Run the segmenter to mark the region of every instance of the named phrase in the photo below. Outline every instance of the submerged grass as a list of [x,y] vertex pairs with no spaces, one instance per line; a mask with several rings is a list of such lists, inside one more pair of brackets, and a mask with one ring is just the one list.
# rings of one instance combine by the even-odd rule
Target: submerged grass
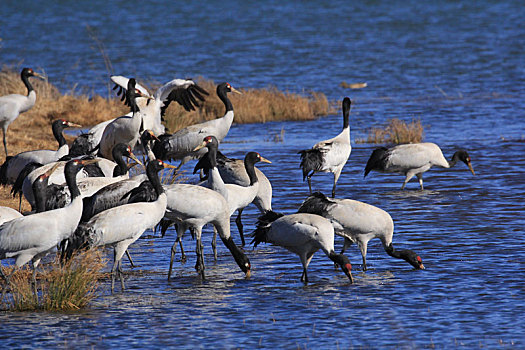
[[392,144],[418,143],[422,141],[424,137],[424,128],[419,119],[414,119],[409,123],[399,119],[396,118],[387,120],[387,125],[383,127],[374,127],[369,130],[367,139],[357,139],[356,142],[359,143]]
[[[58,311],[76,310],[84,308],[96,297],[100,279],[102,274],[101,270],[106,266],[106,260],[102,258],[101,250],[95,249],[81,252],[73,257],[70,261],[62,265],[57,259],[44,269],[37,272],[38,280],[36,284],[40,286],[39,297],[35,296],[32,284],[32,271],[27,267],[15,272],[10,281],[10,292],[7,297],[0,301],[0,307],[5,310],[16,311],[31,311],[35,310]],[[5,271],[6,275],[12,271]]]

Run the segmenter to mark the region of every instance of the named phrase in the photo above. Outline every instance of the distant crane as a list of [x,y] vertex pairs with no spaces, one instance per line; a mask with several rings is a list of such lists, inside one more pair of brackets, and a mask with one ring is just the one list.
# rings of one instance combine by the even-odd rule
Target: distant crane
[[3,131],[3,142],[5,150],[6,158],[8,157],[7,142],[6,137],[8,126],[18,117],[20,113],[26,112],[34,106],[36,101],[36,93],[29,81],[28,77],[37,77],[42,79],[46,79],[43,76],[35,72],[30,68],[23,68],[21,72],[21,79],[28,91],[27,96],[16,94],[11,94],[0,97],[0,125]]

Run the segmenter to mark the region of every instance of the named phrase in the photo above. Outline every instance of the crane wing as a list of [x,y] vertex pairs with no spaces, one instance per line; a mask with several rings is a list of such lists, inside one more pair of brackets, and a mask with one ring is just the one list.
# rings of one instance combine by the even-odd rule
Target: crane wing
[[[110,78],[111,80],[115,85],[112,90],[116,90],[118,87],[117,96],[121,96],[121,100],[125,100],[125,93],[127,89],[127,85],[129,80],[129,78],[122,76],[111,76]],[[151,97],[151,96],[147,89],[141,85],[137,83],[135,87],[144,97]]]
[[161,109],[161,115],[164,115],[166,109],[172,101],[175,101],[181,105],[187,111],[195,110],[195,107],[200,107],[200,102],[205,100],[205,96],[209,95],[208,92],[191,80],[187,79],[173,79],[158,89],[155,94],[155,99],[163,102]]

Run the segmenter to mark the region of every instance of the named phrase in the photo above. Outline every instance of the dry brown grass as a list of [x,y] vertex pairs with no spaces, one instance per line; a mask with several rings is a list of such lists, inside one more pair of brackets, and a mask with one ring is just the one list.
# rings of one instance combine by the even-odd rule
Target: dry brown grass
[[[102,269],[106,266],[106,260],[102,258],[101,250],[94,249],[79,253],[62,266],[57,259],[52,263],[37,272],[39,286],[40,290],[38,300],[34,294],[32,283],[32,271],[28,268],[19,269],[12,277],[10,283],[11,291],[4,300],[0,301],[0,308],[13,311],[25,311],[40,310],[55,311],[74,310],[85,308],[96,296]],[[6,275],[12,271],[5,271]],[[8,270],[13,268],[4,268]]]
[[393,144],[417,143],[422,141],[424,137],[424,128],[419,119],[414,119],[409,123],[399,119],[396,118],[387,120],[387,125],[384,127],[372,127],[369,131],[367,140],[361,139],[356,140],[357,143]]
[[[51,130],[51,121],[62,118],[87,127],[127,113],[128,110],[116,95],[112,98],[104,98],[98,95],[91,96],[73,91],[62,94],[52,83],[35,78],[29,78],[37,93],[37,101],[33,108],[19,116],[9,127],[7,138],[9,154],[14,155],[24,151],[36,149],[56,149],[57,145]],[[235,123],[256,123],[277,120],[308,120],[335,112],[324,94],[312,92],[307,96],[279,91],[273,86],[266,89],[239,89],[244,95],[229,94],[235,109]],[[196,80],[210,94],[201,108],[192,112],[187,112],[176,103],[172,103],[166,111],[165,124],[171,133],[189,125],[224,116],[224,106],[216,94],[216,83],[201,77]],[[27,90],[20,79],[21,68],[16,68],[4,66],[0,72],[0,96],[12,93],[26,94]],[[11,188],[0,188],[0,205],[18,208],[18,200],[13,199],[9,192]],[[150,83],[139,81],[151,91],[155,91],[162,83]],[[28,204],[24,199],[22,210],[31,210]],[[4,154],[0,151],[0,163],[4,161]],[[74,139],[65,136],[69,143]]]

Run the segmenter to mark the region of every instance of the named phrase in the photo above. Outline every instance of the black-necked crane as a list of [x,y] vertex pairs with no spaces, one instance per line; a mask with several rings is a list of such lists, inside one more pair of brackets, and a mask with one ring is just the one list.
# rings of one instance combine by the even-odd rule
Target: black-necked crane
[[[83,198],[91,196],[101,189],[111,184],[116,183],[129,178],[128,166],[124,160],[124,156],[130,158],[140,164],[142,164],[133,153],[130,146],[121,143],[114,146],[112,153],[117,165],[114,170],[113,177],[86,177],[78,180],[77,183]],[[54,209],[62,207],[68,204],[71,198],[68,187],[63,184],[53,184],[48,187],[46,203],[46,210]]]
[[176,246],[180,241],[186,229],[190,228],[194,230],[197,240],[196,244],[197,262],[195,267],[203,279],[205,278],[204,269],[203,247],[201,242],[202,230],[203,226],[210,222],[215,227],[224,244],[229,250],[239,267],[245,274],[248,279],[251,274],[251,266],[248,257],[235,244],[231,236],[230,229],[230,210],[227,201],[221,194],[205,187],[187,184],[173,184],[164,186],[168,199],[167,209],[164,218],[176,224],[177,232],[177,238],[172,247],[168,280],[171,276],[173,262],[176,251]]
[[193,151],[202,141],[203,136],[209,135],[213,135],[221,142],[226,136],[230,128],[234,118],[234,113],[233,106],[227,95],[230,92],[242,94],[227,82],[218,85],[216,90],[219,97],[224,104],[226,112],[223,117],[186,127],[169,136],[159,137],[161,141],[154,144],[153,151],[158,159],[167,159],[180,160],[179,168],[188,161],[192,159],[197,158],[205,154],[206,150],[202,149],[197,151]]
[[[216,156],[218,151],[219,143],[215,136],[208,136],[203,139],[201,144],[194,149],[198,150],[206,147],[209,151],[203,156],[202,160],[206,160],[207,165],[205,166],[208,173],[208,178],[207,187],[208,187],[218,192],[226,198],[230,209],[230,216],[236,211],[239,211],[236,221],[243,247],[245,244],[243,229],[241,218],[242,212],[244,208],[253,202],[259,191],[259,183],[256,171],[254,165],[259,162],[272,163],[257,152],[248,152],[244,159],[244,170],[248,178],[248,184],[244,186],[229,183],[225,184],[218,169]],[[195,167],[194,173],[198,170],[198,166]]]
[[404,144],[395,146],[391,148],[380,147],[373,151],[365,167],[365,178],[371,170],[387,173],[399,173],[405,175],[405,179],[401,188],[404,189],[409,180],[416,175],[420,185],[420,189],[424,190],[422,174],[431,169],[432,165],[444,168],[451,168],[460,160],[466,164],[473,175],[476,175],[471,164],[471,159],[467,151],[462,149],[455,152],[450,161],[445,158],[439,146],[434,143],[416,143],[414,144]]
[[82,199],[76,181],[76,175],[83,166],[97,161],[95,160],[74,160],[68,162],[65,167],[66,181],[69,187],[72,199],[70,204],[65,207],[58,209],[34,214],[14,219],[5,223],[0,226],[0,259],[15,258],[15,268],[9,276],[3,276],[8,285],[11,276],[20,267],[30,261],[33,261],[33,282],[35,282],[36,269],[42,257],[46,255],[56,248],[59,243],[68,238],[75,230],[79,223],[82,211]]
[[[196,107],[200,107],[200,103],[204,101],[209,93],[192,80],[188,79],[173,79],[157,89],[152,97],[146,88],[137,83],[136,88],[145,96],[151,96],[153,100],[138,99],[137,102],[141,111],[143,120],[143,130],[150,130],[156,135],[161,135],[165,133],[165,128],[162,123],[165,112],[171,102],[175,101],[181,105],[186,111],[193,111]],[[121,76],[111,76],[111,80],[115,85],[114,89],[119,88],[118,95],[121,95],[127,86],[128,78]]]
[[[156,135],[163,135],[166,129],[162,123],[162,118],[170,103],[174,101],[181,105],[185,110],[190,111],[195,110],[205,98],[208,93],[193,81],[188,79],[173,79],[156,90],[153,96],[140,84],[136,82],[135,89],[139,91],[142,97],[137,97],[136,102],[140,110],[142,117],[142,130],[150,130]],[[71,147],[71,154],[76,155],[92,154],[97,151],[103,134],[106,127],[116,119],[110,119],[94,126],[87,132],[78,136],[74,141]],[[130,79],[122,76],[112,76],[111,81],[115,84],[115,88],[119,88],[118,93],[124,99],[128,84]],[[131,117],[133,112],[130,112],[126,117]]]
[[138,239],[146,229],[153,228],[163,217],[166,211],[167,197],[161,184],[157,173],[162,169],[167,168],[174,167],[159,160],[154,160],[148,163],[146,171],[149,180],[158,196],[156,201],[128,204],[112,208],[99,213],[93,217],[87,222],[81,223],[68,243],[68,251],[85,247],[108,246],[114,246],[114,263],[111,271],[112,279],[111,290],[114,291],[114,283],[116,275],[119,275],[122,290],[124,290],[124,283],[120,266],[120,262],[128,247]]
[[255,248],[260,243],[271,243],[282,247],[298,255],[303,266],[303,273],[300,280],[306,284],[308,283],[307,268],[315,252],[321,249],[332,261],[340,266],[342,270],[353,284],[353,279],[351,273],[351,265],[348,258],[342,254],[335,253],[334,246],[334,229],[330,221],[318,215],[305,213],[286,215],[270,211],[259,217],[256,229],[253,234],[253,243]]
[[[50,175],[48,181],[50,185],[60,185],[65,183],[64,171],[63,170],[67,161],[73,159],[69,159],[65,160],[60,160],[56,162],[43,165],[39,163],[29,163],[22,171],[19,175],[13,186],[12,192],[14,197],[18,193],[23,194],[24,196],[33,207],[34,201],[32,186],[37,177],[44,173],[51,168],[58,164],[58,169]],[[117,166],[116,163],[107,159],[98,157],[96,163],[87,165],[80,170],[77,174],[77,180],[78,180],[88,177],[112,177]],[[92,159],[92,157],[83,157],[83,159]],[[61,159],[68,158],[69,157],[64,157]]]
[[347,96],[342,101],[343,119],[343,130],[335,137],[331,139],[319,142],[310,149],[297,152],[301,155],[301,161],[300,165],[303,173],[303,182],[305,178],[308,180],[310,194],[312,193],[311,184],[311,177],[318,172],[330,172],[334,174],[332,193],[332,197],[335,197],[336,184],[344,166],[349,158],[351,152],[349,116],[351,105],[351,101]]
[[122,116],[107,124],[102,134],[99,146],[99,153],[102,157],[113,160],[112,155],[113,146],[122,143],[134,148],[139,136],[140,128],[142,124],[142,114],[136,102],[136,98],[143,95],[136,87],[136,82],[134,78],[130,78],[128,82],[126,93],[126,103],[130,108],[133,116]]
[[4,185],[13,184],[24,167],[28,164],[32,162],[38,163],[42,165],[57,161],[64,156],[68,155],[69,151],[69,147],[63,134],[63,129],[70,127],[80,127],[82,126],[62,119],[53,121],[52,126],[52,132],[59,145],[58,150],[35,150],[22,152],[12,157],[8,157],[0,168],[0,184]]
[[6,157],[8,157],[7,142],[6,136],[9,125],[18,117],[20,113],[26,112],[34,106],[36,101],[36,93],[29,81],[29,77],[37,77],[42,79],[46,79],[43,76],[35,72],[30,68],[23,68],[21,72],[21,79],[27,89],[27,95],[15,94],[4,95],[0,97],[0,127],[2,127],[3,133],[3,141]]
[[379,238],[387,254],[395,258],[402,259],[417,269],[424,269],[421,257],[412,250],[404,249],[395,249],[392,243],[394,231],[394,224],[390,215],[385,211],[369,204],[354,200],[346,199],[329,199],[320,192],[316,192],[307,198],[302,204],[298,211],[301,213],[310,213],[320,215],[330,220],[334,227],[336,234],[344,237],[344,244],[342,253],[353,243],[357,243],[361,252],[363,263],[363,270],[367,270],[366,259],[368,242],[372,239]]
[[[45,173],[41,175],[34,181],[33,186],[33,191],[35,199],[36,207],[36,213],[45,211],[45,193],[47,189],[49,176],[55,171],[58,165],[50,169]],[[3,223],[23,216],[20,212],[10,207],[0,206],[0,225]],[[25,215],[29,215],[26,212]]]
[[[133,190],[140,186],[146,181],[148,181],[147,199],[139,200],[135,197],[133,201],[142,202],[152,201],[158,199],[155,192],[148,180],[147,174],[142,173],[123,180],[109,184],[101,188],[90,196],[84,198],[84,207],[81,221],[85,222],[95,215],[107,209],[126,204],[131,203],[130,199],[133,194]],[[141,141],[142,145],[145,149],[145,153],[148,153],[149,145],[149,141],[156,139],[151,130],[145,130],[141,137]],[[150,161],[156,158],[149,158]]]

